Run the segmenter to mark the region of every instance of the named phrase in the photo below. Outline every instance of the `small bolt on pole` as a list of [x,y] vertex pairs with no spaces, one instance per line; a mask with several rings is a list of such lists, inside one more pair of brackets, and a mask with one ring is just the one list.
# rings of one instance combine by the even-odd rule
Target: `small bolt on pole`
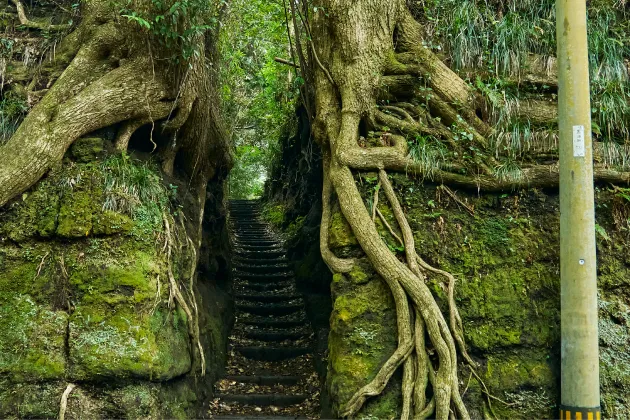
[[556,0],[557,56],[558,60],[560,161],[560,254],[561,276],[561,396],[560,419],[565,420],[600,420],[598,320],[593,171],[587,32],[586,0]]

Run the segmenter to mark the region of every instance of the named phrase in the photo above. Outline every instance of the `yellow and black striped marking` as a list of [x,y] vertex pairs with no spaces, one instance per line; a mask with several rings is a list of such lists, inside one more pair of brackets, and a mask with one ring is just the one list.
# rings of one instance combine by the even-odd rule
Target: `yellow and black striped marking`
[[560,406],[560,420],[601,420],[601,414],[600,407],[593,407],[589,408],[583,407],[576,407]]

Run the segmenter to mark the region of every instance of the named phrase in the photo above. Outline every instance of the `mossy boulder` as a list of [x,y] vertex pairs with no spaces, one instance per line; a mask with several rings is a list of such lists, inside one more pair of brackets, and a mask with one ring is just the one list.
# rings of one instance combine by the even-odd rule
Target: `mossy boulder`
[[13,294],[3,296],[0,306],[0,374],[14,382],[25,382],[46,381],[60,379],[64,376],[66,367],[65,352],[65,342],[68,314],[63,311],[55,311],[38,304],[27,295]]
[[81,379],[115,378],[119,380],[127,378],[139,378],[150,380],[165,381],[184,374],[190,370],[191,364],[186,317],[181,311],[169,312],[162,309],[152,313],[142,313],[124,308],[119,308],[113,311],[91,307],[77,307],[70,320],[69,329],[69,356],[71,364],[71,376]]
[[329,246],[331,249],[335,249],[358,245],[358,242],[352,231],[350,226],[340,211],[336,211],[332,213],[331,224],[329,230]]
[[[160,176],[151,165],[137,162],[128,157],[111,157],[99,164],[91,159],[100,153],[100,141],[81,141],[70,153],[77,159],[51,171],[47,178],[0,212],[0,418],[52,418],[57,417],[61,395],[69,382],[77,384],[68,401],[68,416],[72,418],[189,418],[197,415],[201,400],[196,394],[202,382],[191,380],[193,365],[188,319],[178,304],[169,302],[169,269],[177,282],[188,284],[192,257],[189,247],[174,245],[170,261],[164,249],[163,214],[171,214],[170,202]],[[208,362],[208,378],[215,378],[225,360],[226,325],[222,311],[207,306],[216,305],[219,297],[199,299],[204,305],[198,309],[203,313],[202,338]],[[172,223],[173,234],[181,240],[186,234],[184,224]],[[79,146],[90,150],[79,153]]]

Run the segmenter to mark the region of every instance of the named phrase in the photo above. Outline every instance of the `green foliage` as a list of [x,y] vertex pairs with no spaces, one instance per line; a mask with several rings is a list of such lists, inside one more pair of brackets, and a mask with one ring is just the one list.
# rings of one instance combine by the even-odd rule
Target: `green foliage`
[[17,128],[28,111],[28,107],[23,98],[11,91],[4,95],[0,100],[0,144],[1,144],[9,139],[17,129]]
[[253,199],[261,196],[263,192],[263,186],[266,178],[265,157],[265,151],[259,147],[246,144],[235,147],[235,164],[230,173],[229,188],[229,197],[237,199]]
[[105,160],[102,164],[102,169],[105,177],[104,186],[104,201],[102,210],[116,212],[129,215],[136,223],[134,230],[138,235],[148,234],[162,229],[163,210],[169,208],[171,198],[176,198],[177,187],[171,185],[168,190],[163,184],[157,170],[152,164],[135,161],[125,154],[118,156],[113,156]]
[[426,2],[424,14],[429,23],[434,35],[442,39],[456,68],[485,67],[499,74],[509,74],[516,73],[529,52],[548,56],[555,54],[555,14],[554,1],[546,0],[539,2],[528,1],[500,3],[500,7],[492,3],[479,0],[433,0]]
[[432,178],[436,170],[441,169],[446,161],[447,149],[444,144],[437,139],[431,136],[418,136],[413,140],[408,142],[409,157],[422,165],[423,171],[430,178]]
[[[526,66],[528,56],[533,53],[543,60],[556,55],[555,24],[555,0],[536,1],[532,0],[499,2],[489,2],[485,0],[429,0],[423,3],[422,14],[432,44],[444,44],[433,49],[443,50],[447,53],[454,68],[484,70],[492,75],[485,84],[477,80],[476,85],[490,102],[499,139],[494,139],[497,146],[497,154],[506,152],[511,157],[517,156],[530,147],[533,141],[549,140],[548,134],[543,138],[536,138],[535,130],[526,123],[514,120],[512,111],[516,109],[521,98],[537,94],[549,87],[541,86],[539,91],[523,92],[514,78],[519,77]],[[627,59],[630,55],[630,22],[626,3],[602,0],[590,2],[588,6],[588,27],[590,74],[592,85],[593,131],[599,141],[623,143],[630,140],[630,107],[627,100],[630,90]],[[554,127],[541,127],[545,130]]]
[[131,22],[138,25],[142,30],[146,31],[171,53],[169,58],[176,63],[189,61],[192,57],[200,57],[199,42],[199,37],[217,25],[218,21],[217,17],[219,9],[225,4],[225,0],[221,0],[214,4],[205,0],[151,0],[148,5],[136,0],[122,0],[120,7],[120,14]]
[[269,203],[263,207],[262,217],[268,222],[272,225],[278,228],[282,228],[282,226],[285,220],[286,210],[283,204],[273,204]]
[[495,168],[495,176],[499,179],[503,181],[512,182],[516,182],[520,181],[523,177],[522,170],[519,165],[515,160],[508,158],[500,164]]
[[218,42],[224,65],[219,69],[223,83],[221,91],[223,111],[230,123],[236,160],[236,164],[230,175],[229,184],[230,196],[234,198],[253,198],[261,195],[270,165],[278,151],[278,141],[291,121],[298,95],[297,91],[300,81],[292,68],[274,61],[274,57],[281,57],[290,61],[284,14],[282,3],[259,0],[233,0]]

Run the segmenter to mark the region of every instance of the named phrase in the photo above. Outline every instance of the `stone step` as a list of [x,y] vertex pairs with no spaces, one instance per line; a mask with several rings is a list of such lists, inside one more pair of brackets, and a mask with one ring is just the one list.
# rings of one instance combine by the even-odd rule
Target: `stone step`
[[266,224],[261,223],[261,224],[246,223],[242,223],[232,226],[232,231],[234,231],[237,233],[269,233],[270,231]]
[[289,270],[289,266],[287,263],[273,264],[266,264],[252,265],[240,264],[235,261],[234,266],[239,272],[253,274],[274,274],[287,272]]
[[284,319],[276,319],[268,317],[262,317],[260,318],[244,319],[239,321],[246,325],[256,326],[263,328],[267,327],[270,328],[289,328],[303,326],[307,324],[306,318],[292,319],[282,320]]
[[312,348],[304,346],[297,347],[265,346],[240,346],[235,348],[235,350],[245,357],[250,359],[264,361],[280,361],[293,358],[307,354],[312,353]]
[[284,282],[266,283],[238,283],[242,287],[242,291],[246,293],[251,292],[253,294],[261,292],[279,292],[284,290],[289,289],[293,286],[293,282],[289,281]]
[[251,283],[272,283],[283,282],[293,278],[293,274],[288,272],[272,273],[266,273],[262,274],[258,273],[244,272],[237,269],[233,274],[233,277],[243,280],[246,280]]
[[239,219],[244,221],[253,220],[252,216],[260,216],[262,210],[254,208],[234,208],[229,210],[229,215],[231,219]]
[[260,305],[237,303],[236,308],[241,311],[252,314],[257,315],[274,315],[279,316],[291,314],[304,309],[304,305],[301,301],[300,303],[284,304],[270,304]]
[[268,294],[236,294],[234,298],[248,301],[268,303],[282,302],[291,300],[302,299],[302,295],[292,294],[274,294],[270,293]]
[[264,375],[246,376],[235,375],[231,376],[226,376],[224,379],[241,383],[247,383],[265,386],[270,386],[278,384],[285,385],[289,386],[298,384],[301,378],[299,376],[281,375]]
[[241,245],[254,246],[263,246],[268,245],[282,246],[282,243],[280,241],[273,239],[267,239],[263,240],[255,238],[242,238],[235,237],[235,241]]
[[268,258],[256,258],[236,256],[235,255],[234,260],[240,263],[247,265],[257,265],[284,264],[286,265],[289,260],[285,257],[287,256]]
[[264,245],[242,244],[240,244],[236,247],[244,251],[256,251],[260,252],[267,251],[280,251],[278,250],[287,251],[283,248],[282,244]]
[[244,405],[267,406],[285,407],[301,403],[306,400],[307,395],[297,395],[275,394],[217,394],[216,397],[226,402],[235,402]]
[[273,236],[273,233],[272,233],[265,229],[249,229],[246,228],[242,229],[234,229],[232,230],[235,235],[240,237],[241,236],[258,236],[256,237],[265,236]]
[[247,259],[258,260],[268,260],[281,259],[286,258],[286,251],[279,249],[275,251],[247,251],[235,249],[234,252],[233,259],[243,260]]
[[250,339],[269,342],[279,342],[287,340],[295,340],[306,337],[309,333],[305,331],[299,331],[275,332],[260,330],[252,330],[250,331],[245,331],[244,333],[245,337]]
[[265,242],[274,242],[280,244],[282,243],[276,239],[276,238],[268,234],[265,236],[257,235],[251,236],[234,234],[234,241],[239,243],[244,244],[248,242],[254,243]]

